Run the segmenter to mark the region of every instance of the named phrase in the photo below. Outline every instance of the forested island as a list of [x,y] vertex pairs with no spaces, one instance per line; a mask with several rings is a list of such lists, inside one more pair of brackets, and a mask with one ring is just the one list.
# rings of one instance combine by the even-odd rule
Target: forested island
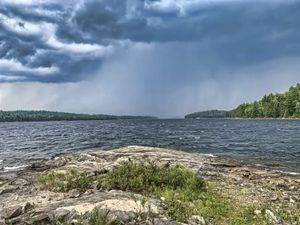
[[87,120],[104,120],[127,119],[141,119],[152,118],[154,117],[140,116],[119,116],[100,114],[87,114],[67,113],[63,112],[41,111],[26,111],[21,110],[17,111],[0,111],[0,122],[5,122],[28,121],[64,121]]
[[298,84],[290,88],[287,92],[283,93],[272,94],[266,95],[260,100],[252,103],[245,103],[240,105],[236,108],[230,111],[223,111],[215,110],[199,112],[186,115],[185,118],[218,118],[222,117],[237,118],[300,118],[300,84]]

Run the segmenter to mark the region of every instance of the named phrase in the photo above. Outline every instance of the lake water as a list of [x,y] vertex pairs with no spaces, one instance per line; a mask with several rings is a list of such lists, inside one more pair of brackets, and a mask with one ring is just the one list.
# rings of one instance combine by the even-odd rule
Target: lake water
[[206,153],[231,157],[247,163],[261,164],[276,169],[293,172],[300,172],[300,121],[280,120],[241,120],[219,119],[208,119],[190,120],[176,119],[166,120],[124,120],[102,121],[74,121],[52,122],[28,122],[0,123],[0,166],[8,170],[20,165],[28,165],[35,161],[63,153],[75,153],[98,149],[106,150],[129,145],[139,145],[169,148],[192,152]]

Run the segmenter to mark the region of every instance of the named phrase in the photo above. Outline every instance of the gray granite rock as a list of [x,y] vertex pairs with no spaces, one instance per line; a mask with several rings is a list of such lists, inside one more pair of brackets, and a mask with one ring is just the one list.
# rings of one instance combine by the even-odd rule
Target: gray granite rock
[[5,219],[9,219],[14,218],[22,214],[22,207],[20,204],[19,206],[15,206],[2,209],[0,212],[0,217],[1,217]]
[[[76,189],[66,193],[59,193],[43,190],[39,186],[37,182],[37,178],[44,174],[55,171],[65,171],[69,168],[74,168],[87,173],[89,177],[96,177],[106,176],[106,173],[112,170],[124,162],[129,160],[144,163],[152,161],[163,167],[167,167],[179,164],[191,169],[208,180],[227,181],[238,188],[253,187],[253,191],[248,193],[250,197],[258,196],[268,201],[277,198],[273,202],[284,201],[290,204],[295,204],[299,202],[300,190],[300,177],[291,176],[249,165],[240,165],[231,160],[194,153],[189,153],[165,149],[147,147],[131,146],[109,151],[97,151],[78,155],[64,156],[59,156],[52,159],[41,162],[23,172],[13,176],[2,177],[0,185],[0,225],[4,218],[13,224],[32,224],[53,223],[53,221],[62,220],[65,218],[77,220],[83,216],[88,216],[96,208],[103,211],[108,210],[111,218],[119,217],[127,220],[126,225],[138,221],[128,221],[141,211],[140,205],[132,201],[132,193],[116,190],[107,191],[105,190],[98,190],[97,183],[93,184],[91,188],[84,192],[80,192]],[[173,221],[166,216],[162,206],[163,198],[159,200],[148,199],[148,203],[157,214],[148,221],[143,221],[143,224],[165,225],[175,225],[180,223]],[[261,189],[256,188],[256,185],[261,183],[272,184],[282,193],[283,198],[278,197],[265,188]],[[209,224],[203,217],[194,215],[189,221],[189,224]],[[266,211],[266,217],[273,223],[279,223],[280,219],[275,216],[273,212]],[[14,209],[6,211],[7,208]]]

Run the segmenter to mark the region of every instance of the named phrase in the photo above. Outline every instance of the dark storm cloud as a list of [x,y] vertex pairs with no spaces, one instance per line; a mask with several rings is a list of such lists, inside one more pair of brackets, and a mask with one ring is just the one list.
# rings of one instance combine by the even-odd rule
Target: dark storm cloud
[[68,11],[58,4],[53,4],[35,5],[31,6],[29,5],[20,7],[20,5],[11,4],[5,6],[5,5],[1,8],[0,9],[0,13],[4,14],[11,17],[18,17],[23,19],[27,21],[38,22],[36,21],[52,22],[54,23],[61,22],[66,15],[67,17]]
[[[300,15],[300,1],[219,1],[210,3],[214,1],[156,0],[85,0],[83,1],[75,1],[71,4],[63,4],[58,1],[46,1],[42,4],[29,4],[25,6],[21,4],[0,3],[0,75],[5,76],[21,77],[23,81],[60,82],[71,82],[84,80],[95,72],[114,51],[119,52],[119,47],[126,52],[124,45],[133,45],[137,43],[168,43],[172,42],[195,43],[194,48],[200,51],[194,56],[211,54],[216,55],[216,60],[204,62],[203,57],[199,57],[199,64],[206,64],[208,70],[218,63],[221,68],[241,67],[278,58],[293,56],[298,56],[300,52],[300,31],[299,27]],[[203,52],[204,43],[208,43],[207,52]],[[182,79],[179,77],[173,77],[174,81]],[[187,73],[190,68],[185,68]]]
[[[11,59],[16,58],[20,60],[20,61],[25,59],[25,57],[29,55],[33,55],[35,53],[35,49],[29,44],[25,43],[21,43],[19,39],[11,37],[3,36],[2,35],[1,40],[2,45],[0,53],[0,58],[4,58]],[[24,60],[23,63],[26,63]]]

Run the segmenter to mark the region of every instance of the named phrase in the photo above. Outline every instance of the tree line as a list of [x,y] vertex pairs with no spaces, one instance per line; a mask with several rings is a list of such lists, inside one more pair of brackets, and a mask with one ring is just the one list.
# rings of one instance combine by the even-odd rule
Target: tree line
[[209,110],[207,111],[197,112],[189,114],[185,116],[186,119],[199,118],[223,118],[227,116],[228,114],[228,112],[227,111],[219,110]]
[[0,122],[5,122],[26,121],[64,121],[85,120],[105,120],[126,119],[140,119],[151,118],[153,117],[135,116],[119,116],[100,114],[93,114],[95,115],[86,114],[66,113],[62,112],[40,111],[24,111],[21,110],[17,111],[0,111]]
[[250,118],[300,118],[300,84],[298,84],[290,88],[287,92],[280,94],[275,94],[265,95],[260,101],[256,101],[252,103],[246,103],[239,106],[235,109],[229,112],[228,115],[229,117]]

